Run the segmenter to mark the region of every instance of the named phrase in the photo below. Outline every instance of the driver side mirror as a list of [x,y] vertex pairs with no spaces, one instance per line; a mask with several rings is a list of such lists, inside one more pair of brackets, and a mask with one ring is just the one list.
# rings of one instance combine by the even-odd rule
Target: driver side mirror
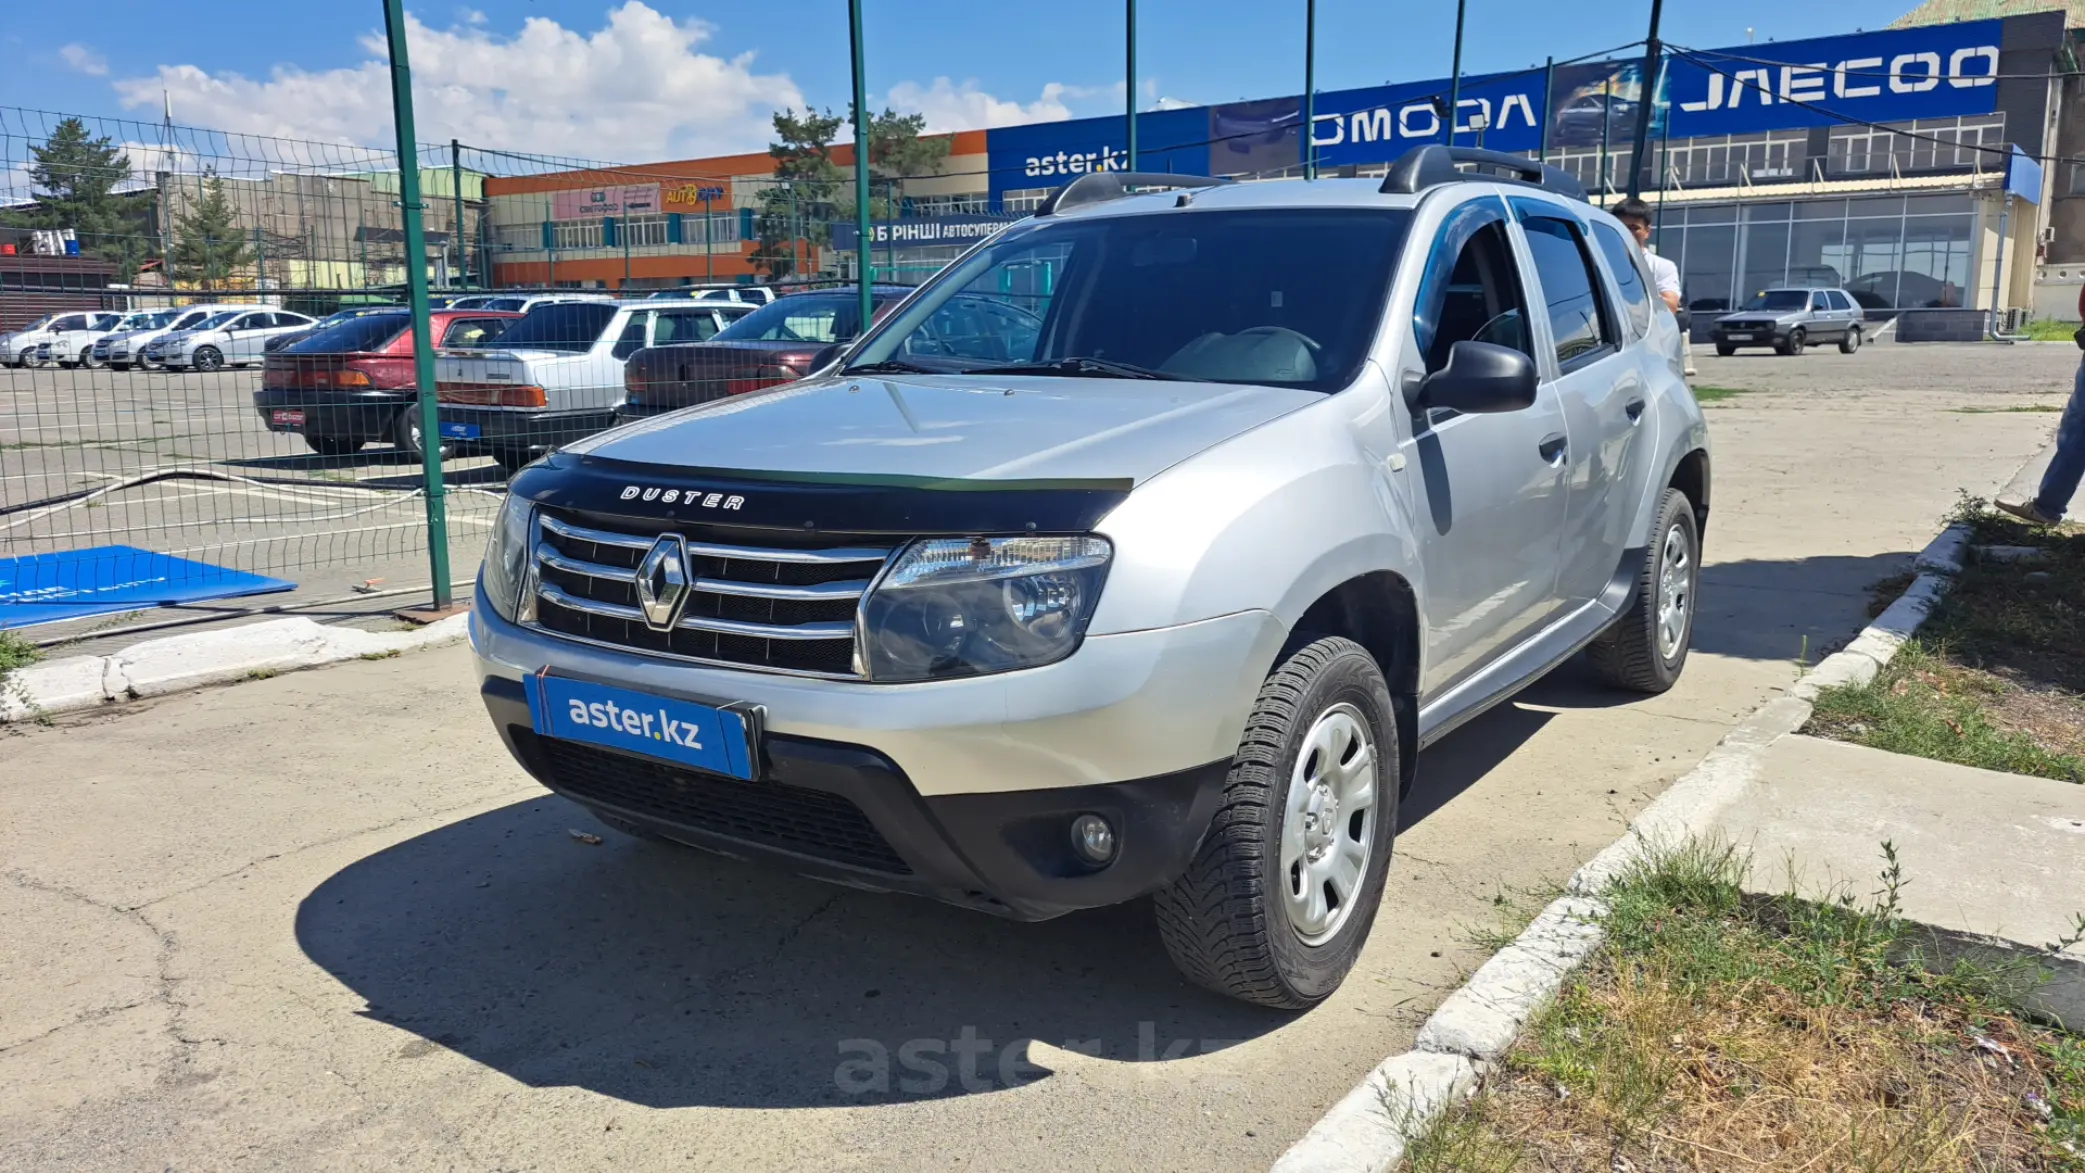
[[1498,413],[1526,409],[1535,403],[1539,376],[1533,360],[1524,352],[1497,344],[1474,341],[1458,341],[1451,346],[1445,367],[1420,380],[1409,399],[1413,410],[1444,408],[1463,413]]
[[807,372],[815,372],[826,368],[845,354],[849,347],[847,342],[829,344],[813,354],[807,368]]

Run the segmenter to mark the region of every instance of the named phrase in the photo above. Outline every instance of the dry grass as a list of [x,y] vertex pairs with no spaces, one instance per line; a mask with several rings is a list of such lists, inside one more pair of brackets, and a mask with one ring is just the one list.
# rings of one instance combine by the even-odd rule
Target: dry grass
[[1921,1173],[1944,1170],[2079,1171],[2085,1164],[2085,1041],[2024,1023],[1994,998],[2003,976],[1962,971],[1938,977],[1902,960],[1893,864],[1877,902],[1867,908],[1744,898],[1736,885],[1743,863],[1730,853],[1696,849],[1644,870],[1617,887],[1604,951],[1532,1026],[1476,1099],[1450,1114],[1416,1146],[1407,1166],[1413,1173],[1587,1173],[1760,1170],[1782,1173]]

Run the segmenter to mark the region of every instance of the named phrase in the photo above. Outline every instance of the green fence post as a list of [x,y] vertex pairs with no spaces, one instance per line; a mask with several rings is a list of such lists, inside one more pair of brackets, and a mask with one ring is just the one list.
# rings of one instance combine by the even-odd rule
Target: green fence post
[[867,106],[861,4],[862,0],[848,0],[851,32],[855,175],[857,236],[859,334],[867,334],[873,315],[872,274],[872,234],[870,220],[869,131],[870,119]]
[[452,191],[454,215],[451,238],[455,245],[455,260],[450,275],[451,286],[458,284],[458,274],[468,274],[463,234],[464,230],[464,202],[462,190],[460,159],[460,144],[453,138],[450,145],[452,158]]
[[433,339],[431,333],[423,213],[413,114],[410,70],[401,0],[383,0],[390,59],[401,199],[407,257],[406,274],[414,335],[413,350],[421,425],[433,610],[445,608],[453,603],[435,376]]

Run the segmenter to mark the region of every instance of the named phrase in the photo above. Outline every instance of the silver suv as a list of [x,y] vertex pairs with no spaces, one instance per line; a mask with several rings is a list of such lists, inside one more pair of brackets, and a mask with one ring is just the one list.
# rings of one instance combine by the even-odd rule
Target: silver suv
[[1863,340],[1863,311],[1848,292],[1837,288],[1787,288],[1766,290],[1747,301],[1739,311],[1719,317],[1712,328],[1712,338],[1717,354],[1728,357],[1741,347],[1770,347],[1785,355],[1799,355],[1812,343],[1835,342],[1844,354],[1856,353]]
[[[1092,173],[962,256],[809,378],[650,418],[573,443],[514,476],[486,555],[470,624],[484,700],[508,749],[538,779],[624,831],[753,856],[853,886],[914,893],[1022,920],[1152,896],[1165,948],[1193,981],[1254,1003],[1300,1009],[1329,996],[1356,960],[1385,890],[1398,814],[1420,751],[1580,651],[1616,687],[1653,694],[1672,686],[1687,660],[1711,476],[1704,419],[1682,377],[1682,339],[1628,233],[1563,173],[1515,156],[1428,146],[1404,156],[1384,179],[1236,184],[1171,175]],[[965,313],[980,298],[1019,312]]]

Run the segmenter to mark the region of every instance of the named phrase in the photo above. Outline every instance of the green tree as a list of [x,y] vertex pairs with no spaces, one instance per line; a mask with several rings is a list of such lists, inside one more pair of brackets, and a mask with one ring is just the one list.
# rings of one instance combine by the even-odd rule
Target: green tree
[[756,222],[757,246],[748,260],[775,281],[792,276],[810,260],[815,265],[816,248],[830,242],[830,227],[843,174],[831,159],[833,141],[843,120],[830,112],[780,111],[773,116],[775,139],[769,147],[776,181],[764,194]]
[[238,226],[235,212],[226,196],[221,177],[206,168],[202,196],[179,218],[169,259],[178,272],[208,289],[252,260],[247,233]]
[[902,187],[895,180],[934,173],[950,151],[950,140],[947,136],[921,137],[925,119],[921,114],[901,115],[887,108],[871,117],[869,127],[872,218],[893,220],[902,214]]
[[150,193],[122,193],[115,190],[132,179],[133,169],[126,153],[109,138],[92,136],[81,118],[68,117],[60,121],[43,144],[29,148],[33,160],[26,170],[37,198],[35,207],[5,214],[5,222],[14,227],[38,229],[72,229],[84,254],[116,263],[127,281],[152,249]]

